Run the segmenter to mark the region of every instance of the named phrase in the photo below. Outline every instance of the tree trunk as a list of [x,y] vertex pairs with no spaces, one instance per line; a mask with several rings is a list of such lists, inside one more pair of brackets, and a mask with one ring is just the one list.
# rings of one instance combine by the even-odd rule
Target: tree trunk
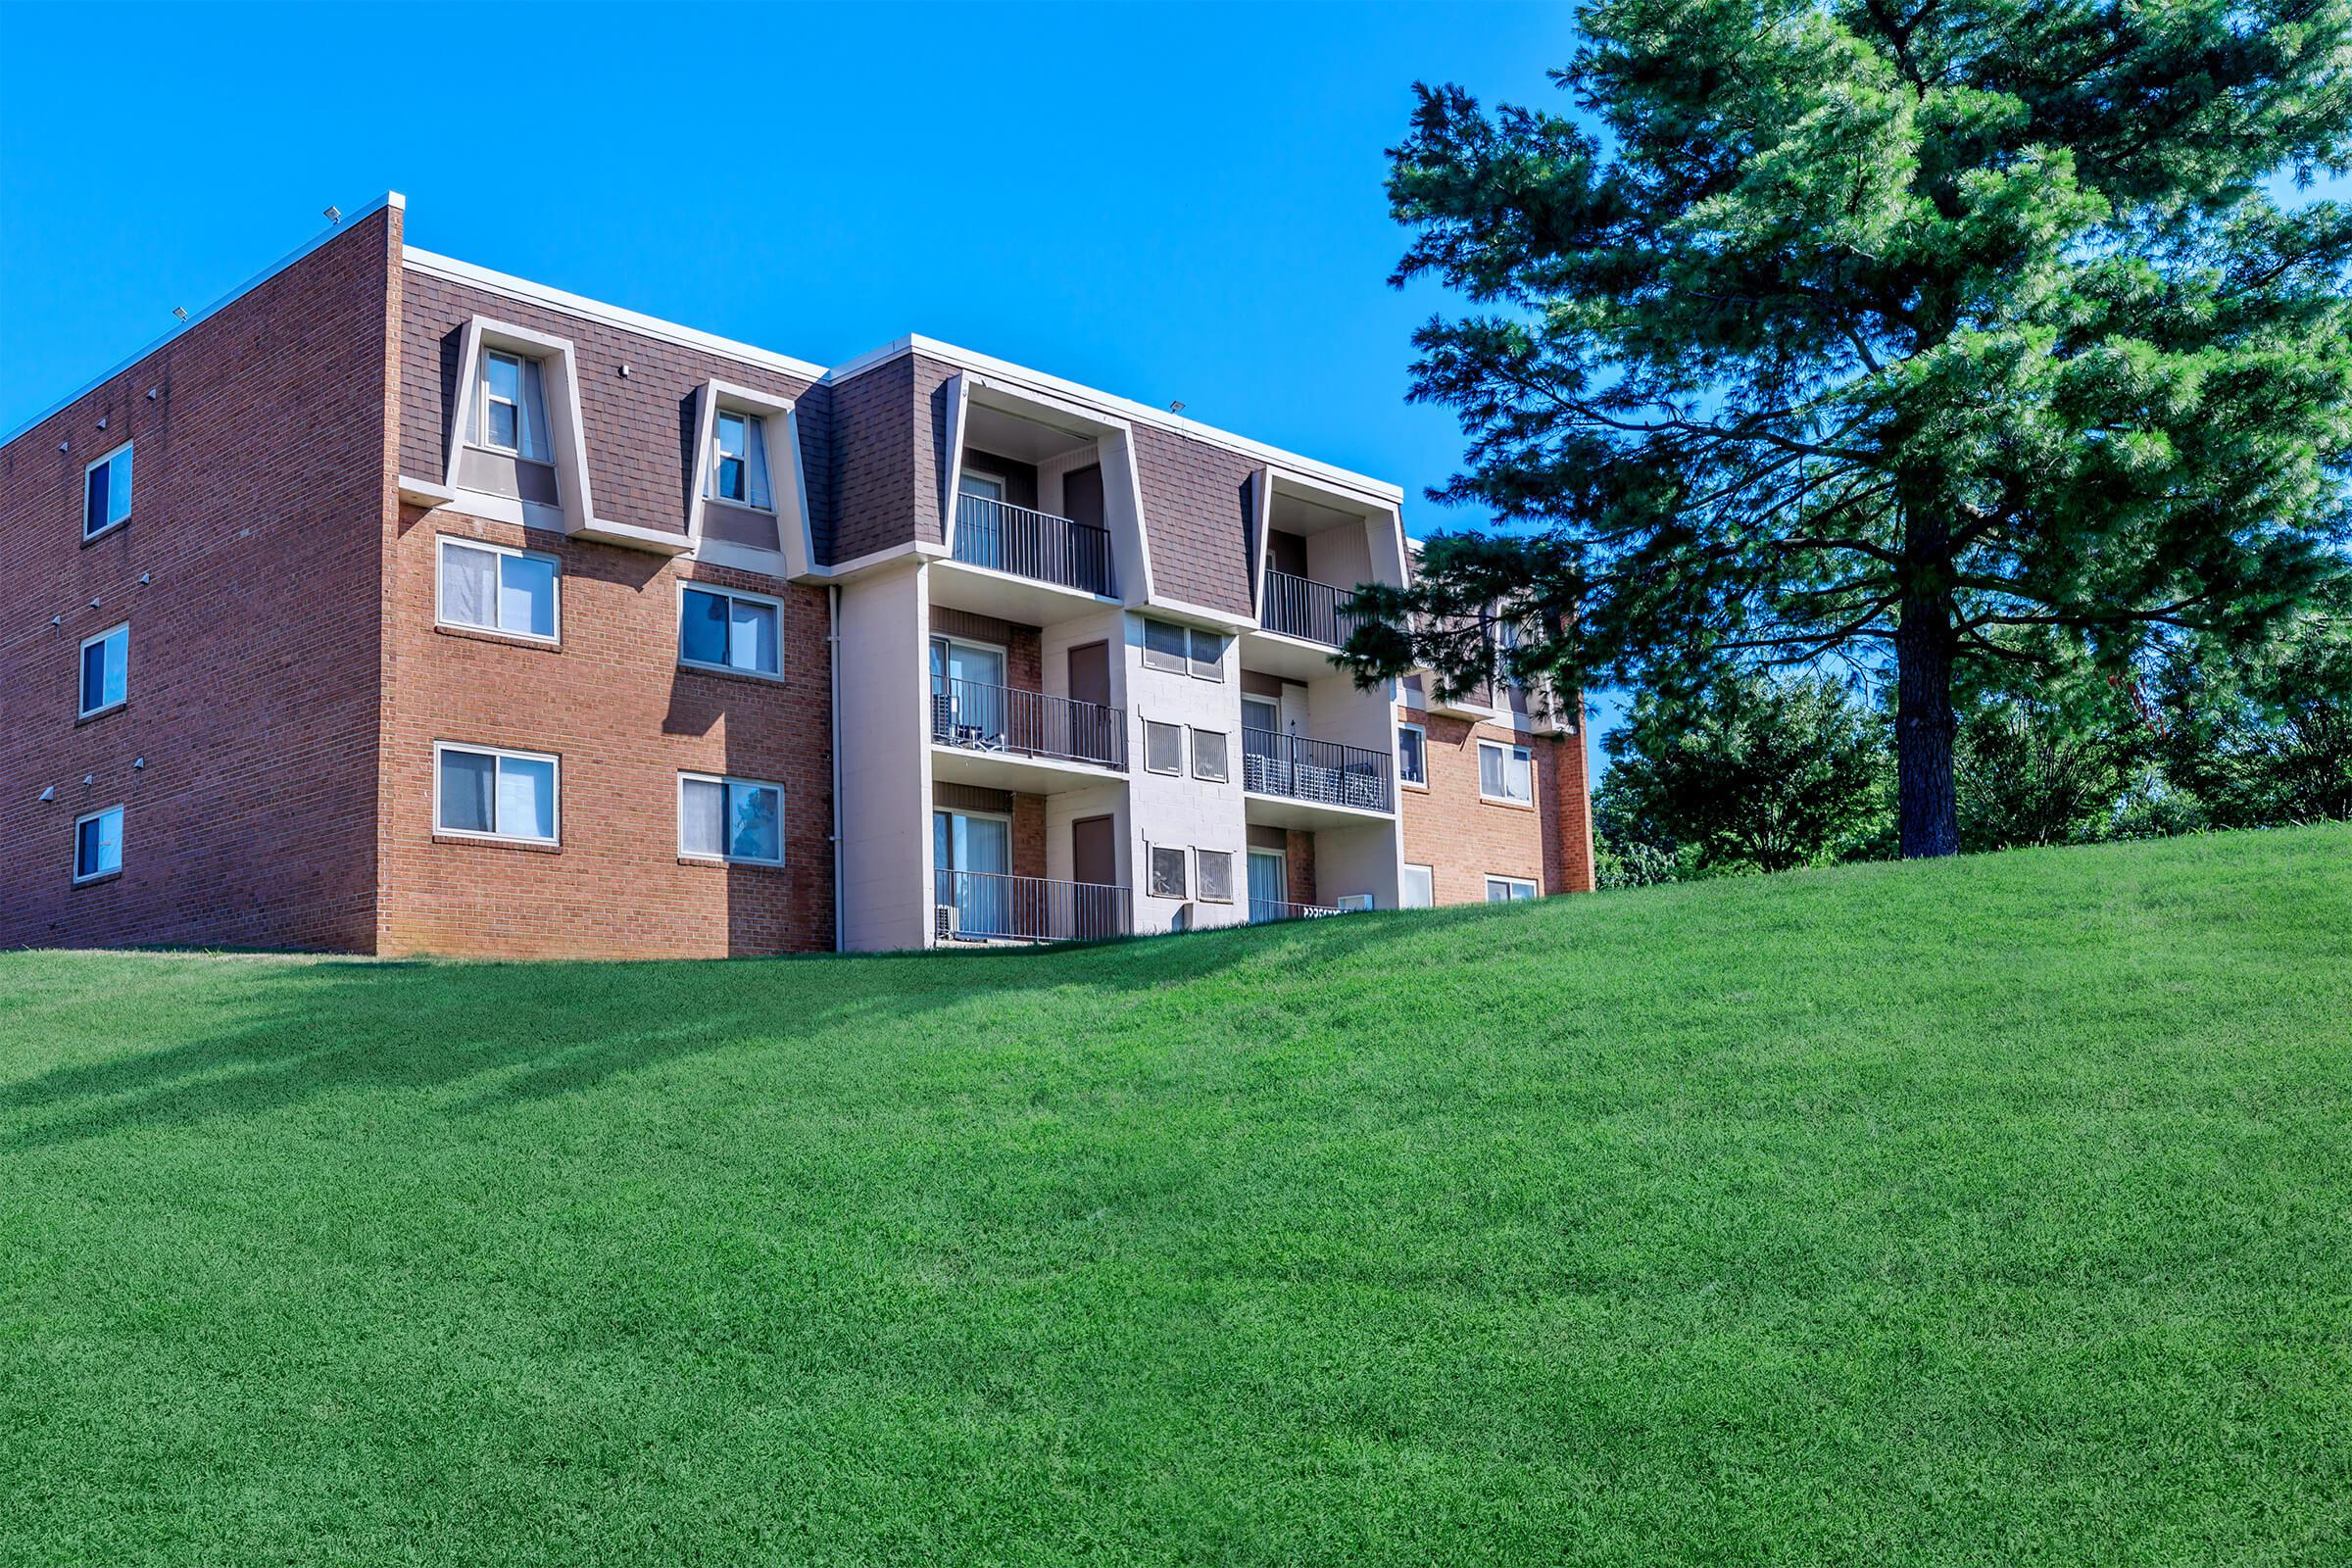
[[1958,850],[1953,751],[1957,722],[1951,698],[1954,646],[1951,607],[1941,596],[1904,599],[1895,637],[1897,667],[1897,771],[1900,855],[1906,858],[1954,855]]

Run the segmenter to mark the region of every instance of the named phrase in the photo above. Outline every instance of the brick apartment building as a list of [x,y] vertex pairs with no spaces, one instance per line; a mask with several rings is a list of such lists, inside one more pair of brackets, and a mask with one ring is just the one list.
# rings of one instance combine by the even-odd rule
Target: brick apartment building
[[0,946],[191,945],[516,956],[711,956],[1069,938],[1590,889],[1592,877],[1580,703],[1510,689],[1459,704],[1359,689],[1329,659],[1349,624],[1349,587],[1410,571],[1397,488],[1020,368],[914,337],[829,369],[406,247],[396,194],[358,214],[0,444]]

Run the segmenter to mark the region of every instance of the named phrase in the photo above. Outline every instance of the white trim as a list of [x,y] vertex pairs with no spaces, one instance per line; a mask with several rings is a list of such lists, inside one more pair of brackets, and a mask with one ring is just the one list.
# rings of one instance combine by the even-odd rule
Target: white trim
[[[1159,673],[1191,675],[1190,641],[1191,627],[1182,622],[1139,613],[1142,629],[1139,633],[1139,662],[1143,667]],[[1181,633],[1181,648],[1177,656],[1180,662],[1175,667],[1153,662],[1154,657],[1167,658],[1151,646],[1150,629],[1154,625],[1166,626]]]
[[[553,649],[564,642],[564,558],[539,550],[517,550],[512,545],[495,545],[486,539],[474,539],[461,533],[440,533],[433,536],[433,625],[453,627],[460,631],[482,631],[496,637],[512,637],[517,642],[540,643]],[[512,556],[523,561],[543,561],[557,569],[551,588],[556,597],[554,608],[555,632],[543,637],[533,631],[516,631],[505,626],[475,626],[471,621],[453,620],[441,612],[449,599],[442,591],[448,577],[449,546],[503,557]],[[493,591],[498,597],[498,612],[505,608],[507,585],[506,568],[501,565]]]
[[999,494],[994,499],[1003,504],[1009,504],[1007,492],[1009,488],[1008,476],[984,469],[966,466],[958,462],[956,479],[957,497],[964,493],[960,488],[963,480],[974,478],[993,482],[998,486]]
[[122,867],[121,858],[126,854],[126,845],[118,843],[119,861],[115,867],[85,873],[81,871],[79,858],[80,830],[84,823],[113,814],[121,814],[125,822],[121,836],[126,840],[126,804],[119,802],[111,806],[86,812],[74,818],[72,831],[70,867],[72,885],[81,885],[121,873]]
[[[1531,900],[1541,897],[1541,889],[1534,879],[1494,874],[1488,874],[1484,877],[1488,903],[1523,902],[1516,898],[1515,890],[1522,888],[1528,889],[1527,898]],[[1513,897],[1503,900],[1495,900],[1493,896],[1493,890],[1498,883],[1513,891]]]
[[[126,502],[122,517],[102,522],[94,531],[89,525],[88,505],[88,475],[98,466],[110,465],[119,457],[131,453],[136,440],[125,440],[111,451],[85,464],[81,485],[80,502],[83,510],[81,542],[88,543],[130,521],[130,506]],[[109,510],[112,511],[114,492],[113,478],[110,473],[109,490]],[[133,496],[137,478],[136,463],[132,466]]]
[[[1232,732],[1209,726],[1188,725],[1192,735],[1188,745],[1191,767],[1190,777],[1200,781],[1225,783],[1232,783],[1231,756],[1232,752]],[[1198,739],[1204,734],[1214,735],[1224,743],[1226,757],[1223,771],[1216,775],[1209,775],[1200,771]]]
[[584,318],[600,321],[678,345],[713,351],[817,381],[827,375],[826,368],[773,351],[609,304],[417,248],[404,248],[403,267],[417,271],[478,286],[518,300],[548,306]]
[[[690,476],[686,537],[693,556],[787,578],[832,574],[814,566],[812,526],[798,427],[797,400],[715,378],[705,381],[698,393],[695,454]],[[762,447],[770,505],[764,509],[710,496],[717,416],[722,411],[750,415],[763,420]],[[777,561],[759,561],[752,547],[706,538],[707,503],[713,502],[774,516]],[[779,461],[779,447],[789,450],[789,464]]]
[[[1232,862],[1234,851],[1202,848],[1196,846],[1193,850],[1193,896],[1197,902],[1217,903],[1223,905],[1233,905],[1238,902],[1235,891]],[[1225,892],[1221,897],[1207,894],[1204,876],[1200,873],[1204,858],[1211,855],[1222,856],[1226,864],[1226,877]],[[1246,868],[1245,864],[1245,888],[1246,892]]]
[[[129,622],[125,620],[83,639],[77,649],[74,670],[76,693],[76,721],[101,715],[126,705],[129,685]],[[84,664],[88,649],[94,644],[109,640],[119,632],[123,636],[123,696],[112,702],[103,701],[95,708],[81,707]]]
[[[1145,842],[1145,861],[1142,893],[1148,898],[1184,901],[1192,899],[1192,867],[1189,847],[1165,844],[1147,838]],[[1175,893],[1159,892],[1153,885],[1154,862],[1156,856],[1164,851],[1176,854],[1181,869],[1181,885]]]
[[[1185,730],[1187,726],[1181,723],[1144,718],[1143,769],[1154,775],[1181,777],[1185,775],[1186,743]],[[1171,768],[1153,767],[1151,761],[1152,731],[1155,728],[1165,728],[1175,733],[1177,754],[1175,766]]]
[[405,198],[400,192],[387,192],[309,239],[104,371],[0,436],[0,448],[10,445],[33,428],[150,357],[168,343],[222,310],[381,209],[404,210]]
[[[1499,741],[1481,738],[1476,741],[1477,753],[1480,757],[1479,779],[1479,797],[1482,802],[1531,808],[1535,803],[1535,766],[1532,745]],[[1525,753],[1528,794],[1525,799],[1504,795],[1487,794],[1484,783],[1483,751],[1492,748],[1508,753]],[[1509,763],[1517,760],[1507,756],[1504,777],[1506,788],[1509,780]]]
[[[1407,908],[1434,907],[1436,904],[1435,891],[1434,863],[1425,863],[1402,861],[1400,865],[1399,888],[1399,906]],[[1415,871],[1423,873],[1427,880],[1429,899],[1424,905],[1407,902],[1404,873]]]
[[1254,622],[1232,613],[1173,599],[1151,597],[1134,607],[1138,613],[1151,615],[1156,618],[1176,620],[1188,625],[1199,624],[1237,637],[1261,630]]
[[[786,864],[787,844],[785,829],[786,791],[780,782],[682,769],[677,774],[677,854],[679,858],[713,864],[741,864],[779,868]],[[685,817],[684,791],[689,780],[722,785],[722,814],[727,807],[724,786],[773,790],[776,796],[777,857],[772,859],[722,853],[715,856],[687,850],[684,840]]]
[[[1428,773],[1428,746],[1426,726],[1422,723],[1399,721],[1396,724],[1399,742],[1397,764],[1398,787],[1425,791],[1429,790]],[[1401,734],[1409,730],[1420,738],[1419,752],[1422,773],[1420,780],[1410,780],[1404,776],[1401,753]]]
[[1099,417],[1124,418],[1217,445],[1316,477],[1325,483],[1359,492],[1364,498],[1400,506],[1404,494],[1399,486],[1244,437],[1159,409],[918,334],[909,334],[854,358],[824,372],[824,380],[839,383],[906,355],[918,353],[980,375],[997,378],[1034,393],[1068,398]]
[[[1000,822],[1006,826],[1005,853],[1005,870],[1002,872],[987,872],[959,865],[933,866],[934,875],[943,869],[953,874],[1000,875],[1009,877],[1015,875],[1012,869],[1015,847],[1012,832],[1015,817],[1010,813],[978,808],[934,805],[929,812],[934,821],[927,827],[933,841],[925,846],[927,856],[936,849],[936,819],[941,816]],[[954,846],[954,836],[951,828],[948,847],[952,858]]]
[[[433,745],[433,766],[431,831],[434,836],[489,842],[549,846],[561,846],[562,791],[562,761],[560,754],[543,754],[472,743],[436,740]],[[529,761],[544,761],[551,764],[551,835],[544,838],[527,835],[459,829],[444,826],[442,815],[442,757],[452,751],[473,755]],[[497,812],[497,780],[494,772],[492,799],[494,820]]]
[[[579,398],[577,357],[572,341],[476,314],[464,326],[455,406],[447,413],[444,485],[452,491],[457,509],[480,517],[547,528],[551,512],[564,534],[601,537],[604,531],[632,532],[632,525],[599,522],[595,517]],[[484,354],[492,351],[540,363],[542,400],[549,423],[547,465],[556,470],[558,499],[555,507],[465,488],[459,481],[464,451],[469,448],[534,462],[470,438],[481,431],[480,401]],[[682,536],[663,536],[682,551],[687,543]]]
[[[778,597],[755,591],[733,588],[703,580],[683,577],[677,580],[675,652],[678,665],[686,669],[742,675],[776,681],[783,680],[784,648],[787,625],[785,602]],[[777,666],[773,671],[689,659],[684,650],[684,597],[690,591],[734,600],[742,600],[769,607],[775,614],[775,644]]]

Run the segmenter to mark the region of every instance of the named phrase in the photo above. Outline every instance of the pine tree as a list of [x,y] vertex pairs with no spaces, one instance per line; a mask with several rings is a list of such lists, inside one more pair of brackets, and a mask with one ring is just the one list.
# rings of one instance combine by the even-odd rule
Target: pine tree
[[[2352,3],[2342,0],[1809,3],[1793,0],[1610,0],[1584,13],[1581,44],[1555,79],[1589,118],[1479,105],[1458,87],[1421,87],[1409,136],[1392,152],[1391,204],[1416,234],[1394,280],[1438,277],[1475,308],[1418,332],[1414,397],[1454,408],[1468,439],[1464,469],[1432,498],[1489,509],[1499,530],[1432,538],[1412,589],[1366,588],[1348,660],[1365,680],[1426,666],[1450,690],[1477,685],[1499,658],[1520,678],[1687,684],[1743,664],[1846,662],[1893,680],[1901,852],[1954,852],[1954,685],[1997,665],[2006,684],[2059,667],[2120,670],[2167,639],[2250,643],[2345,569],[2346,469],[2352,443],[2352,210],[2277,193],[2352,161]],[[1521,623],[1516,649],[1496,655],[1494,617]]]

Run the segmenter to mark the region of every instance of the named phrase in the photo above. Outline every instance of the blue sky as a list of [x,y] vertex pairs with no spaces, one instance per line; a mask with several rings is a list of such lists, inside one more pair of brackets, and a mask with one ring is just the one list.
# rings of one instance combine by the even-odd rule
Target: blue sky
[[[1403,405],[1410,329],[1440,302],[1434,289],[1400,295],[1384,283],[1404,240],[1385,213],[1383,149],[1401,136],[1415,76],[1460,79],[1491,95],[1547,96],[1542,69],[1567,56],[1568,7],[594,8],[434,10],[108,8],[104,114],[90,113],[91,11],[16,5],[0,9],[0,427],[5,429],[167,328],[172,305],[202,306],[321,226],[320,209],[404,190],[414,244],[827,364],[915,330],[1159,405],[1180,398],[1193,416],[1404,484],[1409,497],[1446,477],[1460,446],[1448,413]],[[468,26],[475,60],[514,62],[514,73],[445,69]],[[1425,502],[1409,513],[1416,532],[1440,525]]]
[[[1445,302],[1437,288],[1386,285],[1406,237],[1386,216],[1384,150],[1403,135],[1414,79],[1459,80],[1485,98],[1552,99],[1544,70],[1568,58],[1573,11],[1568,5],[854,7],[108,8],[104,115],[90,113],[91,10],[0,5],[0,430],[10,427],[167,329],[174,304],[197,310],[321,227],[320,209],[403,190],[413,244],[821,363],[834,363],[913,330],[1066,376],[1402,484],[1412,533],[1481,520],[1418,499],[1451,472],[1461,442],[1449,412],[1405,404],[1410,330]],[[449,70],[466,34],[471,57],[514,70]]]

